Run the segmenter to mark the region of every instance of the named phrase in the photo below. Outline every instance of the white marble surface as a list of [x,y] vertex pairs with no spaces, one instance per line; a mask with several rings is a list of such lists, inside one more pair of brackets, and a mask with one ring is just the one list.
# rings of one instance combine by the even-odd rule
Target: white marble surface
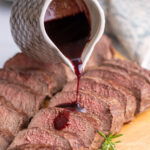
[[11,3],[9,2],[5,2],[4,0],[0,0],[0,67],[2,67],[5,61],[19,51],[19,49],[14,42],[11,35],[9,23],[10,12],[11,8]]

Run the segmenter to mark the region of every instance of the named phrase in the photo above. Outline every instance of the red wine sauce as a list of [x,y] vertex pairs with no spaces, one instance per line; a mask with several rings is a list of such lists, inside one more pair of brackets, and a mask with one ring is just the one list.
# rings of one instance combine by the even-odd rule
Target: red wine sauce
[[[79,88],[79,84],[80,78],[82,74],[82,63],[81,56],[84,48],[87,43],[88,42],[89,42],[91,27],[89,22],[85,14],[84,13],[80,13],[78,14],[73,16],[67,17],[61,19],[55,20],[49,20],[51,21],[46,20],[45,23],[45,28],[47,33],[50,38],[64,55],[68,58],[70,59],[70,60],[74,66],[74,70],[77,77],[77,83],[76,98],[76,102],[74,106],[76,110],[80,110],[81,107],[80,106],[78,103]],[[59,130],[66,126],[67,122],[67,118],[66,114],[60,114],[55,120],[55,128]],[[63,121],[64,125],[59,125],[62,127],[58,127],[59,122]],[[58,124],[57,122],[58,120]]]
[[68,124],[70,113],[70,112],[66,110],[62,111],[64,112],[59,112],[58,116],[55,118],[53,124],[54,122],[54,125],[55,129],[60,130],[64,129],[64,128],[70,124]]
[[80,76],[81,78],[82,72],[82,60],[78,58],[73,60],[72,61],[73,65],[74,63],[74,70],[77,78],[77,82],[76,95],[76,104],[78,102],[79,88]]

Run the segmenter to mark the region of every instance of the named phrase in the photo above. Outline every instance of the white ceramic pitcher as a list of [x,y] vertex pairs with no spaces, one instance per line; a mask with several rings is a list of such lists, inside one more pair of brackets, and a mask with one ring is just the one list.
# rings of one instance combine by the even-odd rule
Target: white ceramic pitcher
[[[15,41],[22,51],[29,56],[31,56],[39,61],[42,61],[46,63],[55,63],[62,62],[66,63],[74,72],[74,67],[73,65],[67,57],[62,54],[62,53],[52,41],[47,34],[45,30],[44,23],[44,19],[48,6],[51,4],[52,0],[15,0],[13,4],[10,21],[12,34]],[[100,39],[104,31],[105,21],[104,13],[103,10],[97,0],[83,0],[85,3],[88,9],[90,15],[91,21],[91,33],[90,42],[87,43],[84,49],[81,57],[83,64],[83,69],[85,68],[86,64],[90,57],[96,44]]]

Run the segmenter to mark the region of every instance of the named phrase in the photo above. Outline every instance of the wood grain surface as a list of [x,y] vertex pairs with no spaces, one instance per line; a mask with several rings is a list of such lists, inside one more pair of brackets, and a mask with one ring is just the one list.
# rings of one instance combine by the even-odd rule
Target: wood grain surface
[[[136,116],[134,120],[131,123],[124,125],[120,133],[124,134],[123,135],[123,136],[116,140],[121,140],[122,142],[116,146],[116,150],[150,150],[150,109],[145,112]],[[121,54],[116,51],[115,52],[115,58],[126,59],[126,58],[121,55]]]
[[124,125],[121,131],[121,132],[123,135],[119,140],[123,141],[115,147],[117,148],[115,149],[120,150],[150,150],[150,109],[145,112],[136,116],[134,120],[130,123],[126,125]]

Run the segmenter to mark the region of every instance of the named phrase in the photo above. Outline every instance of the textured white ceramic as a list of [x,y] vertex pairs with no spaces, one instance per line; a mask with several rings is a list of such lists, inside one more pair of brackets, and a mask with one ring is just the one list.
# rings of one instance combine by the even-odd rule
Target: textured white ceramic
[[[15,41],[23,52],[24,52],[28,55],[31,56],[36,59],[47,63],[56,62],[65,62],[74,72],[74,68],[72,64],[68,58],[64,56],[54,43],[51,40],[48,36],[45,30],[44,23],[44,19],[46,11],[52,0],[15,0],[13,4],[11,15],[11,19],[10,19],[12,35],[13,35]],[[84,49],[81,57],[83,64],[83,69],[85,68],[86,64],[90,57],[93,51],[95,45],[101,37],[104,31],[105,23],[105,19],[103,10],[97,0],[84,0],[85,4],[86,4],[90,14],[91,20],[91,33],[90,42],[87,43]]]

